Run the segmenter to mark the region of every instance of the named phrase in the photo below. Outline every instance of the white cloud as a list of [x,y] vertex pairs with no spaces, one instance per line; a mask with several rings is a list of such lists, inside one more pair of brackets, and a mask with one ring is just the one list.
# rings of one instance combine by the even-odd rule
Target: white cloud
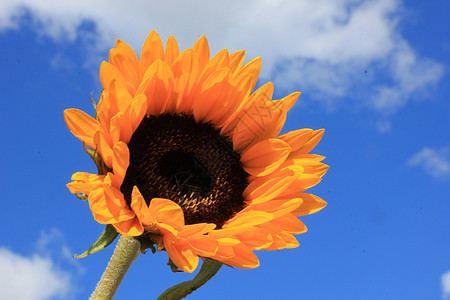
[[13,251],[4,247],[0,246],[0,299],[29,300],[58,299],[72,299],[77,292],[73,284],[76,277],[83,274],[84,270],[79,261],[73,260],[72,253],[66,245],[63,233],[56,229],[41,231],[39,238],[33,245],[34,250],[32,254],[28,255],[24,255]]
[[5,299],[26,300],[61,299],[66,297],[71,287],[70,282],[70,275],[66,272],[59,270],[49,258],[43,257],[37,254],[27,257],[15,253],[5,248],[0,248],[0,298]]
[[[443,75],[443,65],[430,59],[426,60],[414,51],[397,29],[402,9],[401,0],[319,0],[313,1],[261,0],[212,2],[204,0],[178,1],[174,0],[158,1],[134,1],[132,5],[124,1],[99,1],[81,0],[62,3],[56,0],[43,1],[27,0],[3,0],[0,5],[0,28],[18,28],[23,13],[28,13],[37,32],[56,40],[72,42],[78,38],[87,45],[87,49],[94,54],[88,56],[98,65],[98,54],[112,47],[117,36],[138,50],[151,29],[156,29],[165,40],[170,33],[177,38],[182,49],[190,47],[197,38],[206,33],[214,53],[226,47],[233,51],[247,48],[247,57],[263,56],[262,77],[273,79],[277,86],[288,90],[299,90],[325,103],[328,109],[345,102],[352,107],[357,106],[368,107],[388,115],[403,107],[413,98],[425,98],[426,92],[436,84]],[[95,34],[83,27],[89,21],[95,28]]]
[[423,167],[426,172],[437,178],[448,175],[450,174],[450,147],[445,147],[438,149],[424,147],[422,150],[414,155],[408,160],[407,165],[412,167],[417,166]]
[[441,278],[442,290],[442,298],[445,299],[450,299],[450,271],[447,271],[447,272],[443,274]]

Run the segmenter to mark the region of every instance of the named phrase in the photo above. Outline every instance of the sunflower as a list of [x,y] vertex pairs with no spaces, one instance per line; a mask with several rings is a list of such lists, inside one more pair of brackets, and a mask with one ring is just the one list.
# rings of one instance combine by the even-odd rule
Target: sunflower
[[224,49],[211,58],[207,39],[203,36],[190,48],[180,53],[175,37],[169,36],[165,49],[158,34],[153,30],[146,39],[139,59],[133,50],[125,43],[119,40],[109,54],[109,62],[101,63],[100,78],[103,88],[94,118],[77,109],[67,109],[64,113],[66,124],[72,133],[95,152],[101,163],[99,174],[80,172],[74,174],[68,188],[73,193],[86,195],[95,220],[103,224],[110,224],[122,235],[149,239],[160,250],[165,249],[173,263],[184,272],[191,272],[198,266],[199,256],[209,258],[238,268],[253,268],[260,265],[254,250],[274,250],[297,247],[299,243],[293,235],[305,232],[307,227],[296,217],[316,212],[326,205],[325,201],[304,191],[320,182],[328,167],[320,162],[325,157],[309,153],[321,139],[324,130],[301,129],[280,135],[288,111],[301,93],[296,92],[280,100],[272,100],[273,86],[270,82],[253,91],[259,75],[262,59],[256,58],[243,65],[245,51],[238,51],[230,54]]

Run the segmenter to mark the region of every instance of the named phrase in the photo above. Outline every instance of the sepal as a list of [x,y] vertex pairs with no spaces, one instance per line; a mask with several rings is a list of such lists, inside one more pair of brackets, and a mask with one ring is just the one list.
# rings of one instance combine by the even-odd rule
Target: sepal
[[73,257],[78,259],[82,258],[99,251],[102,250],[111,244],[116,238],[119,235],[113,226],[108,224],[105,229],[104,231],[97,241],[86,251],[80,255],[74,255]]
[[222,263],[209,258],[205,258],[201,268],[197,275],[191,280],[183,282],[172,287],[168,289],[162,294],[156,299],[158,300],[182,299],[203,285],[211,279],[219,270],[223,264]]

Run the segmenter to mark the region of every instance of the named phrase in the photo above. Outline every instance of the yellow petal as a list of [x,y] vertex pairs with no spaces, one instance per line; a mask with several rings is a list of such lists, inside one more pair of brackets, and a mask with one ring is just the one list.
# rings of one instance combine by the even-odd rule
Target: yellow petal
[[70,131],[79,139],[92,149],[96,149],[96,146],[93,139],[94,139],[95,132],[99,130],[100,126],[99,122],[94,119],[90,116],[82,111],[77,109],[66,109],[64,112],[64,118],[67,125]]

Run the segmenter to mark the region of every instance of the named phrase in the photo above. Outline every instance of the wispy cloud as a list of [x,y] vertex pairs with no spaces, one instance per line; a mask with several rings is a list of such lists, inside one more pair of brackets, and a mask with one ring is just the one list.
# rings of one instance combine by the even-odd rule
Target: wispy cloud
[[30,255],[25,255],[0,246],[0,299],[34,300],[55,299],[72,299],[76,292],[73,285],[74,275],[81,275],[84,271],[82,267],[71,264],[74,260],[69,253],[72,253],[64,243],[64,237],[62,233],[56,229],[52,229],[48,231],[42,231],[39,238],[34,244],[35,252]]
[[0,299],[35,300],[48,299],[52,298],[62,299],[66,298],[71,288],[70,279],[70,274],[59,269],[50,258],[41,256],[37,254],[27,257],[13,252],[5,248],[0,248],[0,281]]
[[427,147],[424,147],[421,151],[415,154],[408,160],[407,165],[412,167],[419,166],[423,168],[426,172],[430,174],[434,177],[439,178],[450,174],[450,147],[444,147],[439,149],[435,149]]
[[404,107],[412,98],[426,98],[427,92],[435,86],[443,76],[443,65],[431,59],[420,56],[403,37],[396,25],[401,21],[402,5],[400,0],[376,0],[368,1],[342,0],[296,1],[280,0],[274,1],[262,0],[211,2],[206,0],[184,1],[135,1],[132,6],[124,2],[94,1],[84,0],[61,3],[55,0],[47,1],[21,0],[3,0],[0,5],[0,29],[19,27],[23,20],[21,16],[28,15],[36,31],[57,41],[84,42],[92,53],[89,57],[99,66],[95,52],[102,53],[113,45],[115,38],[119,37],[138,50],[149,31],[155,29],[166,39],[170,33],[176,37],[182,49],[191,46],[196,39],[206,33],[214,52],[226,47],[231,51],[246,49],[248,57],[263,56],[262,77],[273,79],[279,88],[290,90],[300,90],[318,100],[322,101],[327,108],[332,109],[345,102],[352,107],[356,105],[376,110],[385,117]]
[[450,299],[450,270],[448,271],[442,275],[441,279],[442,289],[442,298],[445,299]]

